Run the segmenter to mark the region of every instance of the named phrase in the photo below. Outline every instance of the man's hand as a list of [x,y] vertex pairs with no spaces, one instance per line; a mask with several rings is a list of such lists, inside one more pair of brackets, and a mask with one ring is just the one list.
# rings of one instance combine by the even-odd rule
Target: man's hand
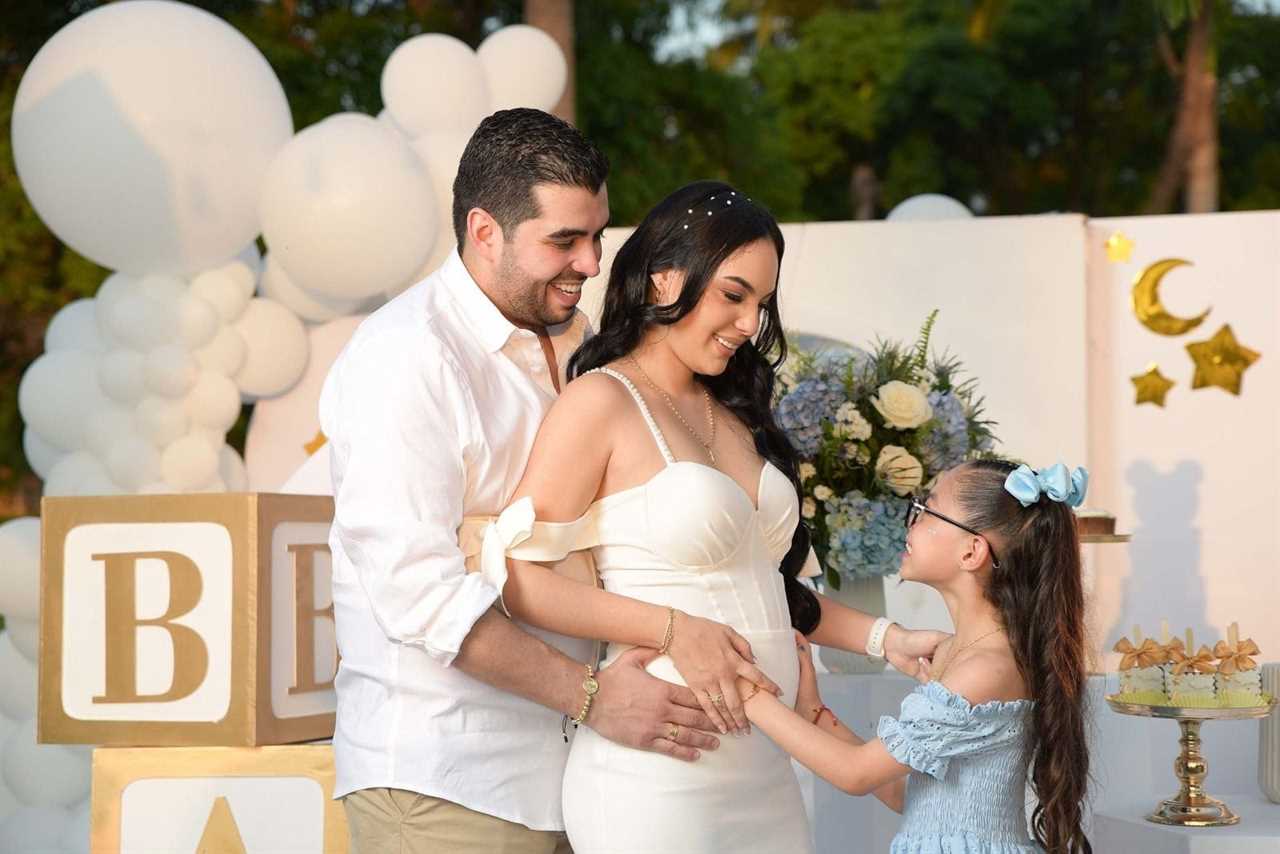
[[626,746],[665,754],[682,760],[693,761],[699,758],[701,750],[715,750],[719,745],[718,739],[710,733],[715,727],[691,690],[650,676],[643,668],[659,655],[655,649],[635,648],[624,653],[596,675],[600,688],[585,722],[605,738]]
[[921,660],[931,661],[937,646],[951,636],[947,633],[935,631],[909,631],[896,624],[889,626],[884,643],[886,658],[895,669],[909,676],[918,678],[922,675]]

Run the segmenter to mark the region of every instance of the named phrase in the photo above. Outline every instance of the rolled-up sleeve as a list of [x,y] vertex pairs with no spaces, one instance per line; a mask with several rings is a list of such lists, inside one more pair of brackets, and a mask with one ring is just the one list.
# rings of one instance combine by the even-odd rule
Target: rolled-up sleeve
[[394,332],[359,336],[351,342],[327,377],[320,401],[321,427],[329,440],[336,512],[330,538],[335,561],[354,574],[367,597],[377,623],[391,641],[418,646],[446,667],[452,663],[473,625],[496,600],[500,592],[480,573],[467,573],[457,539],[466,491],[466,452],[474,432],[474,406],[459,372],[439,343],[420,339],[408,345]]

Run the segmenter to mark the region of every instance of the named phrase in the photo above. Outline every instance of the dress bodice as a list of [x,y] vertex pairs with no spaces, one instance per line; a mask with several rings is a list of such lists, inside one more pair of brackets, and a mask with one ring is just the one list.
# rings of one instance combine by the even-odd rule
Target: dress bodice
[[893,757],[911,768],[902,822],[890,854],[1032,854],[1041,850],[1029,838],[1025,811],[1026,767],[1026,736],[1032,704],[1029,700],[995,701],[974,705],[936,681],[917,687],[903,702],[899,717],[881,717],[877,734]]

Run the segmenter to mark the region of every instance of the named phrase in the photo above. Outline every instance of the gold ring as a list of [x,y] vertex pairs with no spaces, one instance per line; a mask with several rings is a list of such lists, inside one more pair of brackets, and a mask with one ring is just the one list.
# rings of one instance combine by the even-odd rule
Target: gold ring
[[724,698],[722,694],[717,693],[713,694],[708,691],[708,695],[711,702],[716,705],[720,705],[724,703]]
[[680,726],[673,723],[668,726],[670,726],[668,737],[673,742],[677,741],[680,731]]

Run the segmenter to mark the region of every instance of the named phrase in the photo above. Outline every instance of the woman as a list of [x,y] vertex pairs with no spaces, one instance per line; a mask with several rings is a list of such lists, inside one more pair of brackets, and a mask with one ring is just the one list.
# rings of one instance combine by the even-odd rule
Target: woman
[[[736,735],[690,764],[612,744],[592,732],[588,700],[563,783],[566,827],[575,852],[800,852],[811,844],[798,786],[786,756],[768,738],[750,731],[734,682],[739,676],[793,704],[799,675],[793,626],[821,644],[864,652],[871,632],[881,638],[885,625],[816,595],[797,579],[817,572],[806,527],[800,523],[798,457],[770,411],[776,369],[786,355],[776,295],[784,238],[770,213],[724,183],[700,182],[679,189],[653,209],[619,251],[611,271],[600,331],[573,356],[570,383],[544,422],[505,527],[522,515],[503,592],[504,607],[523,621],[561,633],[609,641],[607,662],[634,645],[656,648],[649,673],[692,688],[721,732]],[[605,590],[578,584],[537,564],[590,548]],[[907,632],[890,627],[886,646],[898,667],[932,652],[941,635]],[[687,745],[688,734],[675,726],[654,738]]]

